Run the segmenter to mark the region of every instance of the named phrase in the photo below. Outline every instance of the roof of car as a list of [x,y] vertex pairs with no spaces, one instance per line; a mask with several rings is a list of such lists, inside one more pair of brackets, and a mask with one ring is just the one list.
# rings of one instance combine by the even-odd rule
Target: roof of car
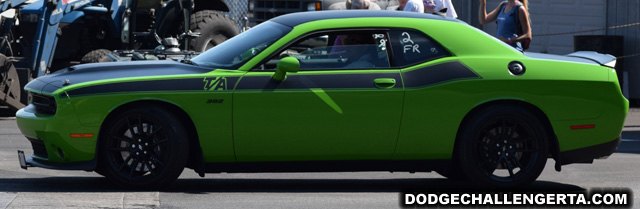
[[395,17],[408,18],[431,19],[454,21],[458,21],[458,20],[437,15],[412,12],[395,11],[385,10],[333,10],[329,11],[305,12],[300,12],[283,15],[270,20],[292,27],[305,23],[318,20],[335,19],[355,18],[380,17]]

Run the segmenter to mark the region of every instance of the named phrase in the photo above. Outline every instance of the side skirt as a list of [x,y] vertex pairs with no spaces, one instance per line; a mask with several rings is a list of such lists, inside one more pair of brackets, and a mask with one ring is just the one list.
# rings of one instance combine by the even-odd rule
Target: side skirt
[[386,171],[409,172],[429,172],[449,166],[451,163],[451,159],[445,159],[441,160],[356,160],[334,161],[302,161],[280,162],[235,162],[205,163],[205,171],[208,173],[219,173],[223,172],[234,173],[250,173],[273,172],[343,172],[366,171]]

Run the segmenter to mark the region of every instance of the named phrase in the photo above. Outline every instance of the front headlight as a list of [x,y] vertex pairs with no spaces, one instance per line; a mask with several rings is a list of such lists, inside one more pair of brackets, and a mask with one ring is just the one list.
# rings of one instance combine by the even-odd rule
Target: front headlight
[[321,5],[321,3],[320,2],[316,2],[314,3],[308,3],[307,8],[308,11],[318,11],[322,10]]

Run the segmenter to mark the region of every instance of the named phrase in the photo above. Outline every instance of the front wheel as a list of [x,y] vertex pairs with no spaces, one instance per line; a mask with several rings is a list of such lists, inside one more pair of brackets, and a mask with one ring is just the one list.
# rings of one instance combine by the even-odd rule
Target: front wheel
[[458,150],[460,167],[469,180],[484,186],[503,188],[509,188],[528,184],[536,180],[544,168],[548,154],[548,135],[542,123],[537,117],[525,109],[511,106],[492,106],[473,116],[463,126],[458,138]]
[[129,188],[144,189],[155,189],[163,187],[177,179],[186,165],[188,158],[188,148],[187,135],[177,117],[162,108],[150,106],[148,107],[137,107],[120,113],[111,118],[102,132],[100,137],[101,173],[118,185]]

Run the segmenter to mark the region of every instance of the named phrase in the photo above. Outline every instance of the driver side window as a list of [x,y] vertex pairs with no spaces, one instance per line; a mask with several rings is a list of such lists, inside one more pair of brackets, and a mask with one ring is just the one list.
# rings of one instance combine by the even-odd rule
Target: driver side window
[[289,56],[297,58],[300,63],[300,70],[320,70],[343,69],[363,69],[386,68],[390,67],[387,48],[388,44],[386,32],[376,31],[344,31],[340,32],[329,32],[312,34],[297,41],[278,53],[265,64],[265,68],[270,70],[275,69],[277,62],[281,59]]

